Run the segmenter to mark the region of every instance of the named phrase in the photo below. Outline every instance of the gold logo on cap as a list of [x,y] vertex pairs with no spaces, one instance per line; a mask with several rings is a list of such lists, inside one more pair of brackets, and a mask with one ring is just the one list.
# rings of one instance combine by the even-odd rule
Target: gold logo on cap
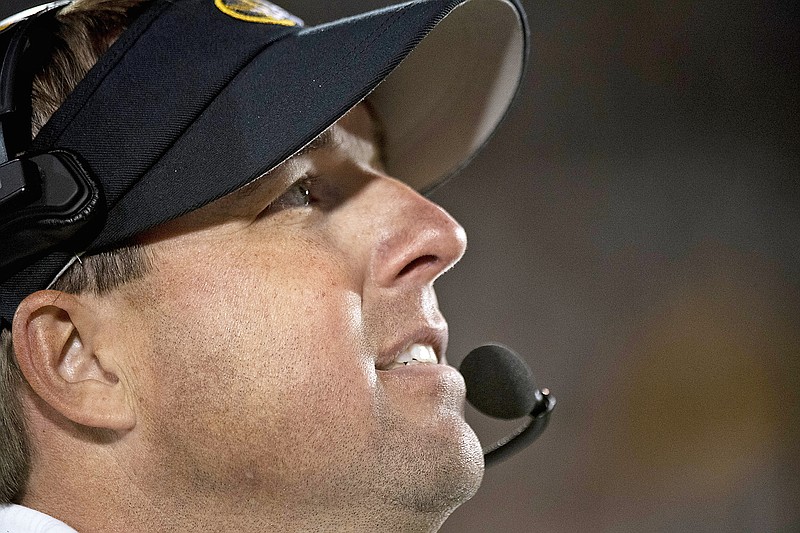
[[265,0],[215,0],[215,4],[218,9],[224,13],[230,16],[243,21],[288,26],[304,26],[303,21],[288,12],[282,8]]

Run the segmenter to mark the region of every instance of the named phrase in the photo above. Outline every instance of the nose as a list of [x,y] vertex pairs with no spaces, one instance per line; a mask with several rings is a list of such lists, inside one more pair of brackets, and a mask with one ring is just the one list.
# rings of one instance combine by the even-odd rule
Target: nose
[[466,249],[466,234],[462,226],[442,208],[403,183],[387,177],[377,179],[376,188],[380,189],[379,193],[381,212],[370,259],[372,281],[382,288],[405,284],[423,285],[430,284],[460,260]]

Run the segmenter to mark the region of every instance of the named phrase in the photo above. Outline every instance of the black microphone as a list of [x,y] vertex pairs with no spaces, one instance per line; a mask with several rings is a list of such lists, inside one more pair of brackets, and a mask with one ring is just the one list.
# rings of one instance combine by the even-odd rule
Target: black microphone
[[518,430],[484,450],[484,461],[486,466],[497,464],[525,448],[541,435],[547,425],[556,401],[547,388],[537,389],[530,369],[521,357],[510,349],[501,345],[489,344],[474,349],[463,360],[459,369],[466,383],[466,397],[470,404],[483,413],[496,418],[511,419],[529,416],[529,420]]

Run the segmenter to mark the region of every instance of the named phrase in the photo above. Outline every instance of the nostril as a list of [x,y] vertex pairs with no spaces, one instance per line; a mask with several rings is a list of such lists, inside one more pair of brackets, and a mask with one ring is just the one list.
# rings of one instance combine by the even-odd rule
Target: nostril
[[410,272],[428,265],[434,264],[438,263],[439,259],[436,255],[423,255],[416,258],[404,266],[400,271],[397,277],[402,277]]

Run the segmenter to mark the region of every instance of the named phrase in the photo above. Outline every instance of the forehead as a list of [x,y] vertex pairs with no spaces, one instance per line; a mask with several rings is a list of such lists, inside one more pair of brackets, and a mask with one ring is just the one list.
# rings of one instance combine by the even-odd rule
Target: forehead
[[353,108],[344,116],[291,157],[296,158],[320,150],[336,148],[348,150],[357,147],[351,146],[344,140],[355,138],[369,145],[371,149],[382,152],[384,139],[382,125],[368,102],[362,102]]

